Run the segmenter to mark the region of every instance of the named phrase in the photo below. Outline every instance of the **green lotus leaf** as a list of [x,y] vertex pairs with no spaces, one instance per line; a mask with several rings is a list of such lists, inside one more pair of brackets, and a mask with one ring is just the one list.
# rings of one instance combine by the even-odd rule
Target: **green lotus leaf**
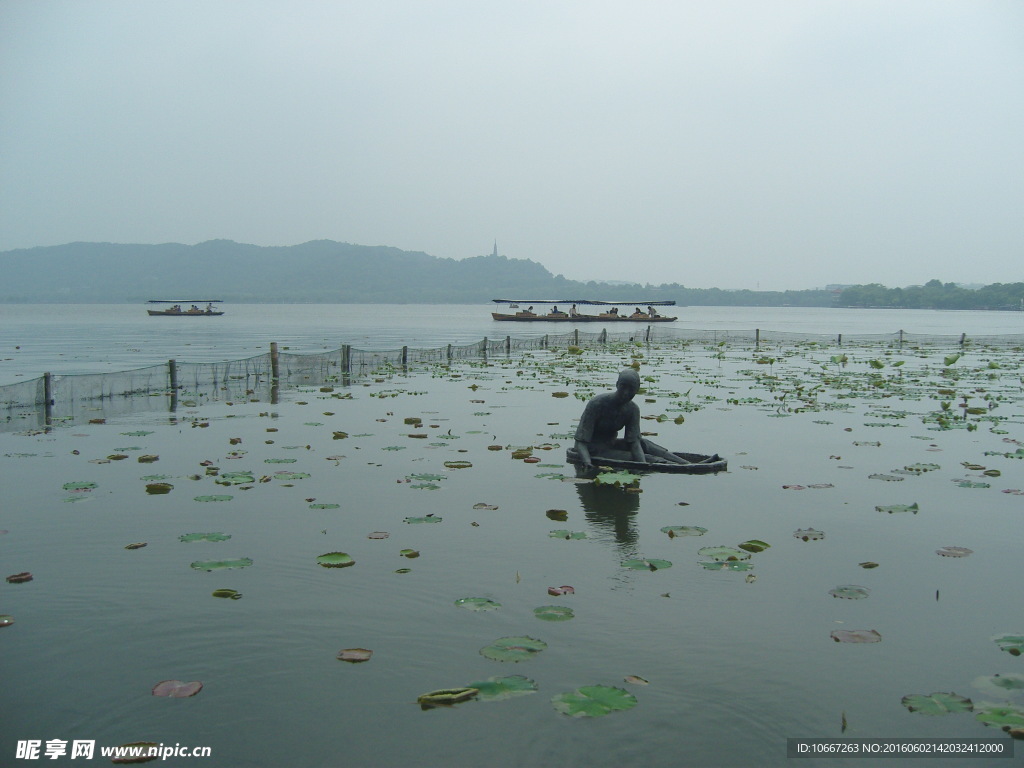
[[167,494],[175,487],[171,484],[166,482],[154,482],[146,485],[145,489],[147,494],[154,495]]
[[434,483],[419,483],[410,485],[410,488],[420,490],[437,490],[441,488],[441,486]]
[[334,503],[313,503],[309,505],[309,509],[336,509],[340,508],[340,504]]
[[891,514],[909,512],[916,515],[919,511],[919,506],[916,502],[909,505],[900,505],[878,506],[875,507],[876,511]]
[[471,683],[466,687],[478,689],[478,701],[498,701],[518,696],[531,694],[536,692],[538,687],[536,682],[522,675],[515,675],[502,677],[491,677],[484,680]]
[[918,463],[904,467],[904,470],[915,473],[923,473],[940,469],[940,465],[932,463]]
[[97,483],[89,481],[77,481],[73,482],[70,482],[63,484],[62,489],[72,492],[88,492],[98,487]]
[[840,585],[828,592],[834,597],[844,599],[863,599],[869,596],[870,590],[864,587],[855,585]]
[[709,557],[716,561],[727,561],[746,560],[750,558],[752,554],[734,548],[722,546],[705,547],[698,550],[698,555],[705,557]]
[[221,588],[223,589],[218,589],[212,592],[212,596],[220,598],[233,599],[237,600],[243,597],[241,593],[233,589]]
[[407,479],[414,480],[418,480],[428,482],[435,482],[442,481],[448,477],[445,475],[423,473],[410,475]]
[[701,536],[707,533],[707,529],[699,526],[688,526],[680,525],[678,526],[666,526],[661,528],[660,531],[667,534],[671,537]]
[[[637,483],[642,479],[640,475],[635,474],[624,471],[618,471],[616,472],[603,472],[597,475],[594,479],[594,483],[600,485],[612,485],[629,486]],[[597,463],[600,463],[600,457],[597,457]]]
[[399,555],[409,559],[413,559],[417,558],[421,555],[418,550],[407,548],[405,548],[399,551]]
[[901,702],[909,711],[927,715],[936,716],[959,712],[972,711],[974,706],[971,700],[954,693],[937,692],[928,695],[918,694],[909,695],[902,698]]
[[323,567],[336,568],[348,567],[355,564],[354,559],[346,553],[340,552],[326,553],[316,558],[316,562]]
[[238,558],[240,559],[213,561],[198,561],[191,563],[191,568],[198,570],[212,571],[216,570],[240,568],[248,567],[254,564],[252,558]]
[[672,567],[672,562],[660,559],[637,559],[629,559],[620,563],[623,567],[635,570],[648,570],[652,571],[664,569]]
[[936,550],[937,554],[944,557],[957,558],[966,557],[973,553],[973,550],[965,547],[953,546],[946,546]]
[[975,718],[987,726],[999,727],[1005,730],[1024,728],[1024,709],[1012,706],[989,706],[979,711]]
[[441,523],[443,518],[432,515],[417,517],[408,517],[404,518],[404,522],[410,524],[422,524]]
[[825,538],[825,532],[811,528],[807,529],[799,529],[794,532],[793,536],[804,541],[821,540]]
[[537,618],[546,621],[566,621],[574,618],[574,613],[571,608],[559,606],[542,606],[534,609],[534,613]]
[[445,461],[444,464],[445,467],[451,469],[459,469],[470,468],[473,466],[471,462],[462,460],[463,461]]
[[770,548],[770,545],[760,540],[748,540],[738,545],[739,548],[748,552],[754,553],[758,553]]
[[1000,649],[1009,653],[1014,656],[1020,656],[1024,650],[1024,635],[1005,634],[991,638],[998,645]]
[[973,682],[974,686],[987,692],[1005,696],[1012,692],[1024,690],[1024,674],[1012,673],[1008,674],[997,674],[990,676],[984,676],[976,678]]
[[146,436],[154,433],[152,431],[140,430],[124,432],[118,434],[125,436]]
[[505,662],[518,662],[528,659],[546,648],[547,644],[539,639],[523,636],[507,637],[500,638],[479,651],[481,655],[491,660]]
[[140,480],[147,482],[157,482],[172,479],[173,475],[149,475],[140,477]]
[[254,473],[247,471],[238,471],[234,472],[220,473],[218,483],[226,485],[238,485],[254,483],[256,479]]
[[637,705],[637,698],[625,690],[617,687],[596,685],[582,687],[570,692],[557,695],[551,699],[552,704],[557,711],[572,717],[596,717],[605,715],[615,711],[627,710]]
[[312,476],[309,473],[281,471],[274,474],[275,479],[287,482],[303,479],[307,479]]
[[218,532],[210,533],[191,533],[179,536],[179,541],[185,543],[200,541],[218,542],[230,539],[231,535]]
[[287,464],[296,463],[298,459],[290,458],[269,458],[264,460],[264,463],[269,464]]
[[990,483],[962,480],[957,482],[958,487],[973,489],[986,489],[991,487]]
[[461,598],[455,601],[455,606],[474,611],[486,611],[495,610],[501,607],[501,604],[491,599],[479,597],[469,597],[467,598]]
[[553,530],[549,532],[549,537],[563,539],[574,539],[578,540],[587,538],[587,534],[583,532],[564,530]]
[[205,495],[195,497],[193,501],[200,502],[221,502],[233,500],[233,495]]
[[868,476],[869,479],[881,480],[889,482],[895,482],[902,481],[904,478],[895,475],[882,473],[876,473]]
[[711,570],[749,571],[753,569],[753,564],[745,561],[715,561],[713,562],[703,562],[699,563],[706,569]]

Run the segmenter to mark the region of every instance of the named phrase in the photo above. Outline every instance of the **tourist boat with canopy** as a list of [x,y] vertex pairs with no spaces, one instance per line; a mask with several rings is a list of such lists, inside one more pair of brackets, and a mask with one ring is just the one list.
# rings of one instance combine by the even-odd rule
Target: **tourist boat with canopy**
[[[589,322],[616,323],[623,322],[639,322],[644,323],[677,321],[677,317],[663,315],[658,312],[657,307],[674,306],[675,300],[649,301],[607,301],[574,299],[562,300],[525,300],[493,299],[493,303],[509,305],[515,312],[492,312],[493,320],[500,321],[533,322],[537,321],[570,323]],[[578,311],[580,306],[587,307],[597,307],[599,311],[587,313]],[[534,311],[534,305],[551,305],[546,311]],[[620,310],[620,307],[633,307],[632,312],[628,309]],[[525,304],[528,308],[522,309]]]
[[[191,299],[189,300],[149,300],[148,304],[171,305],[163,309],[147,308],[148,316],[181,317],[199,317],[222,316],[224,311],[215,306],[223,301],[205,299],[201,300]],[[185,305],[189,308],[184,309]]]

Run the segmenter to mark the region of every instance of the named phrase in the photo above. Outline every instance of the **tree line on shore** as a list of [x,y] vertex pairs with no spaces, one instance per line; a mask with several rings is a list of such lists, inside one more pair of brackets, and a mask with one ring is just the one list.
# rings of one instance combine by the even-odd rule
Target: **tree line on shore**
[[975,290],[933,280],[920,287],[890,288],[877,283],[834,289],[765,291],[689,288],[677,283],[654,285],[575,281],[553,274],[537,262],[492,254],[457,260],[383,246],[368,246],[322,240],[291,246],[265,247],[216,239],[194,245],[175,244],[145,245],[98,243],[79,243],[0,252],[0,302],[63,303],[124,303],[151,299],[216,298],[232,302],[318,303],[487,303],[493,298],[532,299],[601,299],[672,300],[683,306],[755,306],[931,308],[944,309],[1021,309],[1024,304],[1024,283],[997,283]]

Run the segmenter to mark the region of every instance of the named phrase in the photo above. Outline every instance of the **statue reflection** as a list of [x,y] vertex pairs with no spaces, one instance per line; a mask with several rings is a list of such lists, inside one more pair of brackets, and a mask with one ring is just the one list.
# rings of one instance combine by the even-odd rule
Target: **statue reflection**
[[[602,538],[612,539],[625,559],[637,555],[636,547],[639,535],[635,517],[640,508],[640,495],[626,490],[617,485],[601,485],[590,482],[579,482],[575,486],[586,519],[591,529]],[[596,473],[584,473],[578,470],[576,475],[581,479],[592,476]]]

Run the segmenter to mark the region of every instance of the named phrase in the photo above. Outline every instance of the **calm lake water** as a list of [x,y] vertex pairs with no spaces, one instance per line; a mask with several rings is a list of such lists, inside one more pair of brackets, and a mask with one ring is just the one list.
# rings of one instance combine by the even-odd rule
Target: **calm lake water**
[[[388,369],[348,387],[288,389],[279,403],[183,404],[175,414],[153,410],[53,430],[0,433],[0,565],[3,575],[32,572],[29,583],[0,583],[0,612],[15,622],[0,629],[3,673],[0,763],[15,765],[18,740],[92,740],[99,747],[144,741],[212,749],[209,759],[170,758],[165,765],[269,766],[788,766],[787,738],[988,738],[1005,735],[997,723],[1024,724],[1024,659],[999,647],[1024,634],[1019,585],[1024,572],[1024,406],[1021,353],[1010,348],[974,349],[956,360],[957,347],[773,347],[770,358],[750,345],[665,344],[566,353],[556,349],[400,371]],[[190,331],[187,344],[163,318],[125,318],[125,308],[85,308],[78,319],[49,317],[37,307],[2,307],[5,371],[75,368],[123,360],[226,359],[263,352],[270,340],[312,352],[346,343],[391,348],[362,310],[386,314],[385,308],[240,307],[226,324]],[[721,453],[730,467],[718,475],[646,475],[634,486],[581,483],[563,457],[585,399],[612,386],[618,368],[637,361],[647,390],[637,397],[650,438],[672,449]],[[896,313],[897,327],[871,327],[872,311],[768,310],[750,326],[810,333],[1010,334],[1018,313]],[[470,342],[495,331],[475,307],[405,308],[394,336],[411,345]],[[534,693],[423,711],[415,702],[420,693],[519,675],[536,685]],[[551,700],[589,684],[621,688],[637,705],[596,718],[568,717]],[[519,663],[494,661],[481,652],[504,637],[534,637],[546,646]],[[710,547],[736,547],[755,539],[770,547],[718,570]],[[202,691],[184,700],[151,695],[163,680],[202,681]],[[699,328],[746,320],[731,309],[703,314]],[[335,551],[351,555],[352,567],[323,568],[316,557]],[[568,621],[544,621],[534,613],[547,605],[573,609]],[[351,665],[335,657],[349,647],[373,650],[371,660]],[[472,611],[456,603],[471,596],[501,604],[493,610]],[[964,709],[943,716],[911,711],[908,705]],[[848,759],[812,758],[804,766],[850,766]],[[193,532],[230,536],[220,541],[180,541]],[[979,764],[977,760],[936,758],[928,766]],[[839,642],[841,629],[878,642]],[[525,447],[541,461],[527,464],[512,453]],[[239,600],[212,597],[225,587],[243,593]],[[466,325],[444,329],[446,310]],[[626,564],[636,558],[659,566],[637,570]],[[169,483],[169,493],[147,493],[152,483]],[[703,535],[666,535],[672,525]],[[575,594],[548,594],[566,584]]]
[[[163,363],[172,358],[186,362],[206,362],[236,359],[267,352],[271,341],[300,353],[337,349],[344,343],[363,349],[388,350],[406,346],[430,348],[450,344],[465,344],[511,334],[518,337],[565,333],[571,329],[563,324],[494,322],[489,314],[497,305],[391,305],[227,304],[222,318],[148,318],[143,305],[36,305],[0,304],[0,385],[49,373],[90,373],[122,370]],[[656,326],[661,333],[684,333],[687,329],[776,331],[788,333],[842,335],[908,333],[925,335],[972,336],[1024,334],[1024,312],[713,307],[675,307],[678,322]],[[585,324],[583,331],[600,331]]]

